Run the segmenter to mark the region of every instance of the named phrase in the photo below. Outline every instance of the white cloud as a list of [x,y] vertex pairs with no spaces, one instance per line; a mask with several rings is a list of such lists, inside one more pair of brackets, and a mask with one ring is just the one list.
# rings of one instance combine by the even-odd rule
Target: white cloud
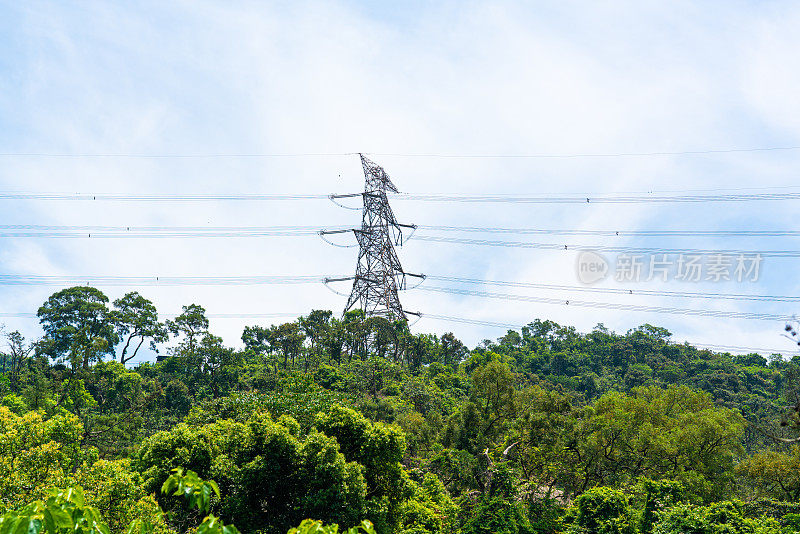
[[[753,5],[675,3],[538,3],[534,7],[508,2],[439,4],[395,13],[354,3],[304,2],[277,7],[258,3],[101,4],[79,7],[44,2],[0,8],[14,27],[0,43],[16,58],[0,63],[0,139],[5,151],[92,153],[281,153],[285,152],[590,153],[666,151],[793,144],[798,135],[795,23],[800,11],[790,3],[773,3],[767,11]],[[376,156],[402,190],[414,193],[576,194],[793,185],[798,153],[754,153],[705,156],[547,159],[440,159]],[[309,158],[108,159],[4,158],[0,178],[4,190],[137,193],[319,193],[359,190],[362,180],[356,157]],[[13,273],[163,275],[338,274],[352,271],[356,250],[332,248],[313,238],[198,240],[73,240],[0,243],[4,268]],[[788,203],[763,204],[563,206],[414,203],[395,202],[398,219],[423,224],[557,228],[790,228],[798,210]],[[4,203],[9,224],[227,225],[346,224],[358,221],[358,214],[324,203]],[[779,325],[578,309],[411,292],[402,296],[408,309],[506,322],[527,322],[540,316],[587,329],[600,322],[621,332],[647,321],[667,326],[679,337],[710,343],[780,348]],[[574,285],[573,254],[432,244],[412,241],[400,252],[404,267],[410,272]],[[139,288],[166,313],[192,301],[205,305],[210,313],[307,311],[313,307],[341,308],[343,301],[320,286]],[[797,294],[791,259],[771,261],[757,292]],[[2,290],[8,311],[34,311],[52,289],[11,287]],[[487,328],[421,322],[416,329],[452,330],[471,343],[500,334]],[[235,344],[244,321],[218,320],[212,326]],[[796,248],[796,240],[740,241],[732,247]],[[703,308],[708,301],[634,300],[637,304]],[[721,308],[792,313],[789,307],[726,304]],[[682,247],[731,248],[728,240],[681,242]],[[619,239],[562,238],[565,242],[594,245],[621,243]],[[122,288],[107,291],[115,299]]]

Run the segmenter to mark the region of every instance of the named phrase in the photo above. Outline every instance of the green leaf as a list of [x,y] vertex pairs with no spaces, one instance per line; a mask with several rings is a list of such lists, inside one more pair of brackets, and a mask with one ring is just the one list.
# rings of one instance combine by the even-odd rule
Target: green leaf
[[9,534],[13,531],[15,524],[16,517],[13,514],[13,512],[4,515],[0,524],[0,534]]
[[219,488],[217,484],[214,480],[208,480],[206,484],[210,485],[217,497],[217,498],[221,498],[220,496],[220,492]]
[[48,507],[48,508],[55,526],[55,530],[62,529],[66,529],[70,530],[74,528],[73,518],[64,508],[56,506]]
[[44,509],[43,516],[45,524],[46,531],[52,534],[56,534],[56,528],[54,519],[52,514],[49,509]]
[[13,534],[26,534],[29,532],[33,518],[29,516],[24,516],[18,518],[15,522]]
[[38,519],[31,518],[29,521],[29,525],[28,527],[27,534],[37,534],[41,531],[42,525],[42,520]]
[[139,519],[135,519],[129,524],[125,531],[125,534],[139,534],[142,530],[142,521]]
[[73,503],[79,507],[84,507],[84,496],[83,489],[79,486],[75,486],[69,488],[64,492],[63,497],[66,501]]
[[216,534],[219,529],[217,524],[219,520],[218,518],[212,515],[208,515],[204,520],[198,528],[197,530],[197,534]]

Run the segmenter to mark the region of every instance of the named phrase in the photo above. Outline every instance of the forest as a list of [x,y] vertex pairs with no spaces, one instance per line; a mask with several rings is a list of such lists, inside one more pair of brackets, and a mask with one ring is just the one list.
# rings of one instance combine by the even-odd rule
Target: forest
[[[470,349],[452,334],[412,334],[407,324],[352,311],[343,316],[320,309],[281,325],[244,327],[241,348],[231,348],[212,332],[203,306],[187,304],[180,315],[162,322],[153,303],[135,291],[112,302],[99,288],[78,286],[54,292],[36,312],[44,335],[34,340],[22,332],[4,332],[0,370],[0,534],[73,532],[110,534],[183,533],[429,533],[718,534],[800,532],[800,357],[723,354],[673,342],[668,330],[645,323],[620,335],[599,324],[589,333],[541,319]],[[157,362],[135,364],[147,350],[158,350]]]

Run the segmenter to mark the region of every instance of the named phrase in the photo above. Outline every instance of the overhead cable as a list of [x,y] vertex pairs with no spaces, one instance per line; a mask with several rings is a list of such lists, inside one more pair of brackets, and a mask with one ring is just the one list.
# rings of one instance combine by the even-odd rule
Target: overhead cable
[[424,235],[417,235],[414,239],[418,241],[467,245],[517,248],[547,250],[604,252],[609,253],[638,254],[663,254],[710,255],[736,256],[745,255],[754,256],[759,255],[763,258],[771,257],[772,258],[787,257],[791,258],[800,257],[800,250],[743,250],[721,249],[692,249],[648,247],[608,246],[577,244],[568,244],[486,240]]
[[422,291],[505,300],[510,301],[531,302],[547,304],[580,307],[584,308],[603,309],[649,313],[682,315],[753,320],[782,321],[792,320],[791,316],[785,315],[724,310],[694,309],[614,303],[581,301],[569,299],[477,291],[455,288],[428,286],[422,286],[417,290]]
[[800,296],[772,295],[761,294],[678,291],[643,289],[632,287],[628,288],[572,285],[565,285],[493,280],[488,280],[447,276],[428,275],[426,279],[431,280],[456,283],[538,289],[559,291],[600,293],[639,296],[654,296],[676,298],[723,300],[761,301],[776,302],[800,302]]

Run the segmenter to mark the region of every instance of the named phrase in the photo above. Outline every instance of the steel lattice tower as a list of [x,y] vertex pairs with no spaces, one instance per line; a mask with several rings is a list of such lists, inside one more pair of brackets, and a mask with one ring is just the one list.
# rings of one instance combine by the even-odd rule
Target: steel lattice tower
[[[414,226],[398,223],[388,202],[387,192],[398,192],[385,170],[362,155],[360,156],[365,178],[365,188],[361,195],[363,199],[362,227],[353,230],[359,246],[359,253],[355,276],[346,278],[330,279],[329,281],[353,280],[353,286],[344,311],[360,308],[369,316],[380,316],[392,320],[407,320],[406,314],[399,300],[398,291],[406,288],[406,276],[413,276],[423,278],[423,276],[404,272],[395,250],[395,245],[402,245],[402,228],[414,228]],[[355,196],[353,195],[336,195],[336,197]]]

